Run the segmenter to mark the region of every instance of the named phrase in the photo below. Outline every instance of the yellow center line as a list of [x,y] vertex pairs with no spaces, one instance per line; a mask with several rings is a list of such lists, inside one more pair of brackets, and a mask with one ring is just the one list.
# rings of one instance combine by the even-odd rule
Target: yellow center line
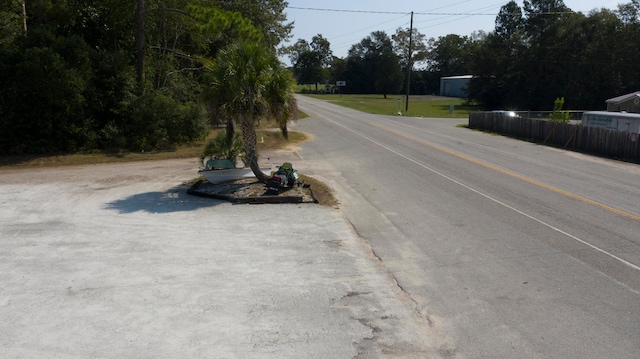
[[554,192],[565,196],[600,208],[622,216],[640,222],[640,216],[635,215],[618,209],[601,203],[558,188],[535,180],[490,164],[447,149],[421,140],[411,136],[371,123],[369,125],[412,141],[465,160],[509,176]]

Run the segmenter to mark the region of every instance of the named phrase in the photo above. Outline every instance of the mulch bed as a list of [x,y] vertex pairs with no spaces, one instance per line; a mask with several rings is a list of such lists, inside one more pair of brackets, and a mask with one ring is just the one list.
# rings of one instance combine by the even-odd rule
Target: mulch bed
[[236,203],[318,203],[309,185],[302,185],[291,188],[286,188],[279,194],[275,194],[268,192],[265,184],[258,181],[254,178],[249,178],[218,184],[213,184],[207,181],[197,181],[188,191],[189,194],[202,197],[224,200]]

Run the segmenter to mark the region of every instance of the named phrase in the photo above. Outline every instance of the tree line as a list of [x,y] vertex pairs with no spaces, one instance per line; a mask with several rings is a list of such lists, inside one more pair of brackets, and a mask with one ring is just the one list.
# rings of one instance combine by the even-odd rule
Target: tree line
[[[189,0],[0,0],[0,154],[88,151],[106,149],[153,150],[204,138],[212,124],[273,116],[281,121],[294,112],[285,75],[274,60],[277,46],[291,37],[293,23],[286,20],[284,0]],[[320,84],[347,81],[345,92],[391,94],[406,93],[407,69],[411,68],[410,94],[437,94],[441,76],[473,74],[468,90],[469,100],[488,109],[549,110],[555,99],[564,97],[566,109],[602,109],[605,99],[639,89],[640,0],[619,4],[616,10],[596,9],[586,14],[573,12],[560,0],[525,0],[520,7],[514,0],[503,6],[495,20],[495,30],[463,36],[453,34],[429,39],[418,31],[400,28],[391,36],[377,30],[352,46],[344,59],[333,55],[328,40],[319,34],[309,41],[301,39],[292,46],[279,50],[290,56],[298,83]],[[245,83],[232,84],[247,97],[232,96],[222,83],[211,77],[220,54],[238,61],[261,71],[252,78],[245,76],[243,81],[258,81],[272,93],[258,93]],[[242,54],[263,54],[268,58],[250,58]],[[257,44],[261,49],[253,49],[247,44]],[[233,72],[239,65],[225,69]],[[254,104],[241,102],[249,98]],[[249,131],[251,121],[244,123]]]
[[494,30],[487,33],[479,31],[467,36],[453,34],[430,39],[413,28],[411,52],[408,45],[410,29],[399,28],[390,38],[384,31],[375,31],[350,48],[345,58],[338,58],[332,55],[329,42],[319,34],[308,44],[303,38],[287,49],[295,75],[300,83],[334,83],[338,81],[348,81],[343,93],[372,93],[389,94],[406,92],[406,68],[411,65],[410,94],[438,94],[440,76],[473,75],[467,89],[469,101],[488,109],[503,108],[523,110],[550,110],[555,99],[565,97],[565,109],[604,109],[606,99],[627,93],[640,90],[640,51],[640,0],[618,5],[616,10],[595,9],[586,14],[574,12],[560,0],[525,0],[520,7],[516,1],[511,1],[503,6],[496,17]]
[[[0,0],[0,76],[2,87],[0,94],[0,155],[17,154],[84,151],[107,149],[150,150],[164,148],[204,138],[210,126],[218,122],[226,122],[231,116],[227,99],[218,98],[214,101],[208,96],[219,91],[212,76],[216,63],[215,59],[229,47],[241,43],[259,47],[253,53],[263,53],[268,64],[261,71],[278,71],[275,62],[277,45],[290,37],[293,24],[287,21],[284,11],[287,2],[280,0],[246,0],[242,1],[204,0],[19,0]],[[285,93],[289,84],[282,82]]]

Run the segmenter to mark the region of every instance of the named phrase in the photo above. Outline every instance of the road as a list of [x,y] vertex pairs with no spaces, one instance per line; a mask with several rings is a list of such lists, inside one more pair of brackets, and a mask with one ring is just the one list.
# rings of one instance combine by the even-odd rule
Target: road
[[295,129],[313,134],[313,139],[301,146],[301,159],[317,165],[312,174],[323,178],[338,190],[342,210],[359,235],[364,238],[431,325],[452,338],[455,344],[451,356],[471,358],[639,358],[640,348],[640,166],[585,155],[488,134],[459,127],[467,120],[414,118],[365,114],[306,97],[298,97],[299,105],[311,118],[298,121]]

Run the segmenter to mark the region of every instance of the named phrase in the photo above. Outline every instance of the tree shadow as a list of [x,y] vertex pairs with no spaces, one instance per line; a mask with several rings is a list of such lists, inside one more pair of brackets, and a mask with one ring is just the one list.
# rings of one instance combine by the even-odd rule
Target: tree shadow
[[204,208],[215,206],[227,202],[223,200],[193,196],[188,194],[188,188],[182,186],[178,186],[163,192],[150,192],[135,194],[126,198],[121,199],[106,203],[105,208],[109,210],[115,210],[122,214],[134,213],[139,211],[156,214],[192,211]]

